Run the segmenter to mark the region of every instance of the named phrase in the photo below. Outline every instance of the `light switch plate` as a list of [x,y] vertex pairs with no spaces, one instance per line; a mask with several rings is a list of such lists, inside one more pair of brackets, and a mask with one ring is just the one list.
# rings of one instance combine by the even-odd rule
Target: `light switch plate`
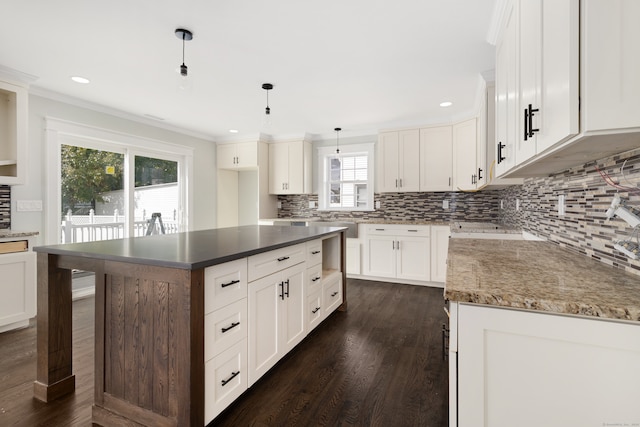
[[19,212],[39,212],[43,210],[42,200],[18,200],[16,203],[16,210]]
[[442,208],[445,209],[449,209],[449,200],[443,200],[442,204]]
[[378,200],[379,201],[375,201],[375,207],[376,209],[380,209],[381,205],[380,201]]

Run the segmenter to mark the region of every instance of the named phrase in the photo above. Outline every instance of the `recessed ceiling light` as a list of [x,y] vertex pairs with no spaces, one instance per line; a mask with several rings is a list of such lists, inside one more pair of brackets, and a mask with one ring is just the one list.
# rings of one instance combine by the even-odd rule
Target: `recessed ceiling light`
[[237,133],[240,132],[236,129],[230,129],[229,132],[232,133]]
[[452,105],[453,105],[453,103],[449,101],[446,101],[439,104],[442,107],[448,107]]
[[86,78],[79,76],[72,76],[71,79],[72,80],[77,83],[86,84],[90,83],[90,80]]

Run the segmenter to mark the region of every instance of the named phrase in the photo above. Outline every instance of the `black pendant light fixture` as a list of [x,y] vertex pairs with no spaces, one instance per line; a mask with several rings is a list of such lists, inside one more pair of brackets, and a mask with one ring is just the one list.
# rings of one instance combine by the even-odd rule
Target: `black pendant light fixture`
[[338,154],[340,153],[339,144],[339,133],[342,129],[338,127],[337,127],[333,129],[336,133],[336,154]]
[[264,118],[265,125],[270,125],[271,123],[271,110],[269,106],[269,90],[273,89],[274,85],[270,83],[263,83],[262,86],[262,90],[263,88],[266,92],[266,102],[267,100],[265,111],[265,120]]
[[176,37],[182,40],[183,49],[182,52],[182,63],[179,68],[179,72],[182,77],[186,78],[188,75],[188,68],[185,64],[184,57],[185,59],[185,42],[192,40],[193,36],[192,32],[186,29],[178,28],[175,32]]

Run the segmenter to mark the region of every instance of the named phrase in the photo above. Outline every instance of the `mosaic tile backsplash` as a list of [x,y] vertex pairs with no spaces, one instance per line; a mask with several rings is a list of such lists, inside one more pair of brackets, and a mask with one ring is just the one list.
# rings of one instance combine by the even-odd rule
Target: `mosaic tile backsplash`
[[[503,202],[504,209],[499,210],[500,221],[506,224],[518,226],[525,230],[557,244],[562,247],[568,248],[612,266],[620,268],[634,274],[640,275],[640,261],[630,259],[624,254],[614,248],[614,241],[629,239],[636,239],[633,229],[623,220],[617,217],[607,221],[606,213],[616,192],[630,205],[638,209],[635,213],[640,215],[640,149],[594,162],[546,177],[526,179],[523,186],[510,187],[501,191],[500,198]],[[565,196],[565,213],[562,217],[558,213],[558,198],[561,194]],[[618,188],[608,184],[596,168],[600,169],[602,173],[609,176]],[[520,209],[516,209],[516,200],[520,200]]]
[[11,187],[7,185],[0,185],[0,229],[10,229],[11,225]]
[[[318,195],[300,195],[278,196],[278,200],[282,203],[282,208],[278,212],[278,217],[299,217],[303,218],[316,217],[333,220],[354,218],[363,219],[408,220],[454,221],[463,220],[468,221],[497,222],[499,218],[499,200],[501,193],[497,190],[491,190],[473,193],[449,192],[397,193],[376,193],[373,198],[380,203],[380,208],[373,211],[319,211],[315,208],[309,208],[309,202],[313,201],[317,207]],[[449,209],[442,208],[443,200],[449,200]]]

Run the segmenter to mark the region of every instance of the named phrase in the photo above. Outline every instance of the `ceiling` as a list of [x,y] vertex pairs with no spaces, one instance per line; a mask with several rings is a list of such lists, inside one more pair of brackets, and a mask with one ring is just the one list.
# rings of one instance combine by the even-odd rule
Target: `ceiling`
[[[305,134],[320,137],[334,136],[333,127],[343,127],[342,136],[375,134],[378,130],[445,122],[470,116],[477,109],[480,75],[494,69],[494,47],[487,40],[497,0],[331,0],[315,1],[293,0],[122,0],[100,1],[72,0],[1,0],[4,19],[0,31],[0,65],[38,77],[31,85],[34,93],[55,98],[59,93],[86,105],[99,106],[165,127],[186,130],[215,140],[241,138],[261,132],[277,137]],[[194,39],[185,43],[185,62],[189,69],[190,88],[182,91],[177,70],[182,61],[182,41],[173,34],[177,27],[193,31]],[[275,86],[268,94],[273,119],[269,127],[263,122],[267,94],[260,86],[267,81]],[[71,75],[89,78],[92,83],[81,85],[70,80]],[[439,107],[442,101],[453,101],[452,107]],[[236,129],[240,132],[231,136],[229,129]]]

